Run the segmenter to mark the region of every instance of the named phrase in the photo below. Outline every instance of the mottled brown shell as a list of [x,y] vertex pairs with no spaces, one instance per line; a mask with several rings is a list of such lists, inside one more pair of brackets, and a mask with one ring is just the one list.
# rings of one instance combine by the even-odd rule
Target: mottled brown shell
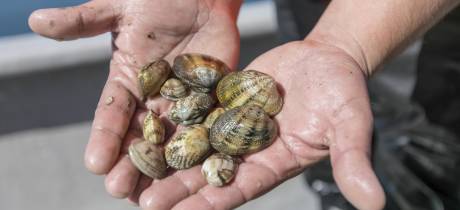
[[233,157],[225,154],[219,153],[215,153],[206,159],[202,166],[201,172],[209,184],[213,186],[219,187],[224,185],[230,182],[234,178],[237,168],[238,164]]
[[143,133],[144,139],[154,144],[160,144],[164,142],[165,128],[159,117],[152,111],[150,110],[144,120],[143,129]]
[[166,176],[166,171],[167,169],[163,151],[160,147],[151,143],[147,141],[142,141],[130,145],[129,150],[128,148],[130,158],[132,163],[144,174],[152,178],[156,179],[160,179]]
[[169,119],[170,119],[176,123],[180,123],[186,125],[201,123],[204,119],[216,101],[213,97],[208,94],[202,93],[194,93],[186,97],[179,99],[172,108],[168,115]]
[[138,80],[141,97],[144,99],[149,96],[157,94],[159,92],[162,85],[166,80],[171,71],[171,68],[168,62],[164,60],[157,60],[142,67],[138,75]]
[[176,76],[191,87],[194,90],[198,92],[210,92],[211,90],[225,74],[231,71],[226,64],[218,59],[210,56],[201,54],[193,53],[189,53],[187,54],[183,54],[176,57],[172,68]]
[[176,101],[180,99],[181,98],[186,97],[189,93],[189,92],[186,86],[179,80],[174,78],[169,78],[163,85],[160,90],[160,94],[165,98],[172,101]]
[[274,140],[277,134],[277,128],[275,123],[265,111],[260,107],[256,105],[245,105],[229,110],[217,118],[210,131],[210,141],[213,148],[222,153],[230,155],[241,155],[256,152],[263,149],[271,144]]
[[174,135],[170,142],[168,142],[165,148],[165,155],[167,164],[172,167],[176,169],[186,169],[198,164],[202,161],[209,152],[211,148],[209,141],[208,134],[208,129],[200,125],[194,125],[186,128],[175,135]]
[[219,107],[219,108],[214,109],[211,113],[210,112],[203,123],[203,127],[204,126],[208,128],[212,128],[211,127],[214,123],[217,118],[225,112],[225,110],[224,109]]
[[216,90],[216,94],[219,101],[224,108],[230,109],[247,104],[255,104],[261,106],[269,115],[274,116],[281,110],[283,104],[283,100],[277,89],[275,80],[270,76],[264,73],[253,70],[248,70],[246,71],[236,72],[226,75],[218,84]]

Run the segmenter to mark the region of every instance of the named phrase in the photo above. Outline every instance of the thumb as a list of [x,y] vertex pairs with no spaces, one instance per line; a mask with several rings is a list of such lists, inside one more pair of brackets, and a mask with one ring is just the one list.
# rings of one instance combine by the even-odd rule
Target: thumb
[[97,35],[111,30],[119,14],[114,5],[116,2],[110,2],[107,0],[93,0],[81,5],[73,7],[62,8],[42,9],[34,11],[29,18],[29,27],[35,32],[43,36],[58,40],[68,40]]
[[372,168],[369,155],[371,136],[372,116],[370,112],[363,113],[363,107],[359,107],[358,111],[345,110],[348,119],[343,121],[336,126],[335,139],[337,141],[330,145],[330,152],[334,178],[344,196],[357,208],[361,210],[378,210],[383,209],[385,202],[385,195],[381,186]]

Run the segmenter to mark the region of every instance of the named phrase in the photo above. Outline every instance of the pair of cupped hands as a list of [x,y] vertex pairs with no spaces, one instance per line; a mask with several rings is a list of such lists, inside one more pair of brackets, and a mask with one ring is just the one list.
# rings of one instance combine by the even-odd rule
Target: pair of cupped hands
[[[180,210],[232,209],[267,192],[284,181],[297,175],[309,166],[326,157],[330,157],[336,182],[347,199],[360,209],[381,209],[385,199],[379,183],[372,169],[369,157],[372,128],[372,116],[366,86],[366,67],[337,44],[321,41],[310,36],[304,40],[291,42],[275,48],[256,58],[245,69],[254,69],[271,75],[279,84],[279,88],[284,98],[284,105],[281,112],[275,117],[279,127],[279,135],[274,143],[264,150],[243,157],[244,161],[239,167],[234,181],[222,188],[210,187],[200,173],[200,166],[174,172],[162,180],[153,180],[143,175],[132,165],[127,154],[127,148],[131,142],[142,140],[141,124],[149,108],[166,120],[166,115],[172,103],[160,97],[141,101],[137,84],[137,73],[142,66],[152,60],[163,58],[171,62],[177,54],[192,52],[207,54],[221,59],[232,69],[236,68],[239,55],[239,35],[236,23],[238,6],[221,0],[94,0],[79,6],[57,9],[36,10],[29,19],[30,28],[37,33],[56,40],[68,40],[93,36],[111,31],[113,51],[108,78],[96,109],[89,140],[84,158],[86,166],[93,173],[106,176],[105,186],[109,194],[117,198],[125,198],[129,201],[140,205],[141,209],[164,210],[171,209]],[[173,123],[166,123],[169,137],[177,127]],[[109,107],[106,100],[113,100]]]

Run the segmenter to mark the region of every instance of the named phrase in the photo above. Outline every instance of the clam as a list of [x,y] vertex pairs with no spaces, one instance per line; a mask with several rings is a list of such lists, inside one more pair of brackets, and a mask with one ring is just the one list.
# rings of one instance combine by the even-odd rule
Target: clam
[[168,62],[164,60],[156,60],[142,67],[138,75],[138,79],[141,97],[144,99],[150,95],[154,95],[158,93],[162,85],[166,80],[171,71],[171,68]]
[[224,185],[228,183],[232,180],[235,175],[237,168],[237,163],[232,156],[220,153],[215,153],[206,159],[203,163],[201,171],[203,175],[209,184],[213,186],[219,187]]
[[277,134],[277,128],[276,124],[264,110],[260,106],[254,105],[245,105],[229,110],[216,119],[210,130],[210,141],[213,148],[222,153],[230,155],[241,155],[255,152],[263,149],[271,144],[274,140]]
[[188,91],[186,86],[179,80],[174,78],[169,78],[163,85],[160,90],[160,94],[165,98],[169,100],[176,101],[188,95]]
[[171,141],[166,144],[165,149],[165,155],[167,164],[172,167],[176,169],[186,169],[191,167],[201,162],[209,152],[211,148],[208,135],[209,134],[208,129],[203,126],[199,125],[192,125],[194,126],[187,127],[172,137]]
[[225,112],[225,110],[224,109],[219,107],[215,109],[210,113],[208,115],[202,124],[204,124],[202,125],[208,128],[212,128],[211,127],[214,123],[217,118]]
[[206,115],[215,103],[215,99],[208,94],[202,93],[194,93],[186,97],[179,99],[176,103],[172,108],[168,115],[171,120],[177,123],[180,123],[186,125],[194,124],[199,123],[203,121]]
[[210,92],[211,90],[224,75],[230,71],[229,67],[223,62],[216,58],[206,55],[194,53],[189,53],[187,54],[183,54],[176,57],[172,68],[176,76],[191,87],[194,90],[198,92]]
[[150,110],[144,120],[143,131],[143,133],[144,139],[154,144],[159,144],[163,143],[164,139],[165,132],[165,128],[159,117],[152,111]]
[[128,148],[130,158],[132,163],[144,174],[152,178],[159,179],[165,177],[167,169],[163,151],[160,147],[151,143],[147,141],[142,141],[130,145],[129,150]]
[[281,110],[283,104],[283,100],[277,89],[275,80],[270,76],[264,73],[253,70],[248,70],[246,71],[236,72],[226,75],[218,84],[216,90],[216,94],[219,101],[227,110],[247,104],[253,104],[261,106],[269,115],[274,116]]

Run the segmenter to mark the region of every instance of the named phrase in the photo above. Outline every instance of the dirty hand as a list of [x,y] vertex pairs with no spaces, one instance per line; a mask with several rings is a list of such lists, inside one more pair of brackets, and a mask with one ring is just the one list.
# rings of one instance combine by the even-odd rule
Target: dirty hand
[[[239,54],[239,36],[236,25],[236,18],[241,1],[203,0],[94,0],[79,6],[67,8],[37,10],[29,18],[29,24],[33,31],[46,37],[58,40],[68,40],[93,36],[107,32],[112,32],[112,41],[113,53],[110,65],[110,72],[97,107],[85,156],[85,164],[90,171],[97,174],[107,174],[105,183],[108,192],[115,197],[122,198],[128,197],[132,202],[137,202],[141,192],[151,184],[152,180],[144,176],[132,165],[126,154],[128,145],[133,141],[141,140],[140,124],[149,108],[164,118],[171,103],[163,99],[159,98],[142,102],[137,87],[137,73],[141,66],[156,59],[163,58],[171,62],[179,53],[194,52],[212,55],[222,60],[234,70]],[[170,123],[168,128],[172,133],[176,127]]]

